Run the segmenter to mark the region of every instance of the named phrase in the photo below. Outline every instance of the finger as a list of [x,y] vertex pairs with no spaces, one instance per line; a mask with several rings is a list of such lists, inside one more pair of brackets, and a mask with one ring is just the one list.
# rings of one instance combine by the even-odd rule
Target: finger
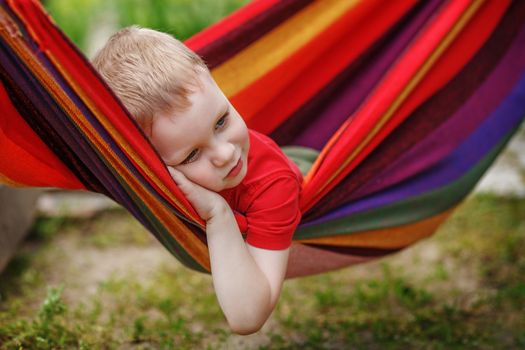
[[167,166],[168,170],[170,173],[170,174],[177,184],[179,185],[183,184],[186,179],[184,175],[179,171],[170,166]]
[[180,172],[171,166],[167,166],[167,168],[171,175],[174,176],[178,174],[180,174]]
[[185,175],[181,172],[173,168],[168,166],[168,169],[173,179],[176,183],[179,188],[189,200],[193,193],[194,194],[197,189],[197,188],[194,183],[187,179]]

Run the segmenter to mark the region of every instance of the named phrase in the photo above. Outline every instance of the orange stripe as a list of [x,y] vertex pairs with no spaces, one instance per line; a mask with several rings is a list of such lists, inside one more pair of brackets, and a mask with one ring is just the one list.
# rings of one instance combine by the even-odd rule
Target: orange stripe
[[16,182],[13,180],[9,178],[4,174],[0,173],[0,183],[4,184],[10,187],[27,187],[27,185]]
[[309,239],[296,240],[297,242],[306,243],[313,243],[333,246],[350,247],[382,248],[387,249],[392,249],[403,248],[416,242],[433,234],[442,222],[446,220],[455,209],[456,206],[442,213],[424,220],[413,223],[400,226],[362,232],[356,233],[340,234],[332,236]]
[[[222,90],[228,97],[234,97],[247,87],[255,83],[304,46],[317,37],[327,28],[350,8],[354,7],[358,0],[345,1],[335,0],[315,1],[289,18],[281,24],[212,71],[214,77],[220,84]],[[285,86],[300,70],[296,66],[294,71],[281,77],[281,81],[273,81],[280,86]],[[265,97],[250,102],[259,106],[264,106]],[[271,92],[263,91],[263,93],[275,93],[279,88],[275,85]],[[249,115],[253,114],[251,110],[243,110]]]

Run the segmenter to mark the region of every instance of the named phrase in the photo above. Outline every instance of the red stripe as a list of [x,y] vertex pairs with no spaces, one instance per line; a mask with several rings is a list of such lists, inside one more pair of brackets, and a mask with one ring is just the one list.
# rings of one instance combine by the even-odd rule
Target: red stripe
[[219,39],[231,31],[234,30],[243,24],[249,21],[254,17],[266,11],[280,1],[278,0],[257,0],[259,1],[254,1],[242,7],[236,11],[200,32],[185,41],[185,44],[194,51],[198,51],[209,44]]
[[2,113],[0,120],[0,173],[21,185],[43,187],[58,187],[70,189],[85,189],[82,184],[69,170],[37,135],[19,114],[17,110],[12,104],[4,86],[0,84],[0,109]]
[[395,1],[386,3],[380,0],[362,2],[350,10],[311,41],[288,58],[273,70],[246,89],[230,99],[247,121],[248,126],[263,133],[268,134],[291,115],[343,70],[381,35],[413,5],[414,0]]
[[321,198],[353,169],[398,125],[418,106],[432,94],[447,83],[460,70],[485,42],[508,6],[509,1],[488,1],[474,16],[448,49],[439,59],[411,95],[394,114],[392,118],[384,127],[347,167],[321,192],[315,195],[316,189],[320,188],[366,136],[403,88],[414,75],[416,71],[441,40],[449,31],[468,5],[468,1],[457,1],[449,3],[440,13],[436,19],[407,52],[393,69],[389,73],[361,109],[357,111],[353,120],[340,135],[334,146],[325,156],[323,163],[303,193],[303,207],[305,211]]

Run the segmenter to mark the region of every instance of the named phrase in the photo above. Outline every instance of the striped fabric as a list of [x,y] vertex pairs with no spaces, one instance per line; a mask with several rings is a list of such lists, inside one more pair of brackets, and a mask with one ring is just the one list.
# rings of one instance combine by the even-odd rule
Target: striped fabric
[[[516,0],[394,1],[372,0],[257,0],[188,40],[186,44],[204,58],[222,89],[250,127],[271,136],[280,146],[296,145],[321,151],[305,178],[301,200],[303,219],[293,238],[329,270],[332,266],[366,261],[394,252],[432,234],[474,186],[518,128],[525,115],[525,1]],[[89,190],[104,193],[128,209],[178,260],[197,271],[209,271],[209,260],[203,223],[177,188],[157,154],[118,101],[81,54],[51,21],[36,0],[2,0],[0,8],[1,51],[0,182],[13,186],[39,186]],[[290,260],[297,275],[319,272],[300,258]]]

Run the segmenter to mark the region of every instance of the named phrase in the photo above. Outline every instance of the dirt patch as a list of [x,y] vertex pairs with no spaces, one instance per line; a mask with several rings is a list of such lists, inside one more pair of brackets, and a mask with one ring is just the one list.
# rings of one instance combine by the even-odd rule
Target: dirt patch
[[160,244],[152,240],[151,244],[139,247],[135,246],[112,247],[103,249],[91,246],[82,246],[82,240],[76,235],[64,235],[59,237],[53,242],[56,258],[48,257],[57,261],[49,271],[49,284],[67,283],[63,295],[66,300],[75,301],[83,300],[95,294],[100,284],[110,279],[132,277],[141,284],[147,284],[151,276],[164,264],[178,265],[183,268]]

